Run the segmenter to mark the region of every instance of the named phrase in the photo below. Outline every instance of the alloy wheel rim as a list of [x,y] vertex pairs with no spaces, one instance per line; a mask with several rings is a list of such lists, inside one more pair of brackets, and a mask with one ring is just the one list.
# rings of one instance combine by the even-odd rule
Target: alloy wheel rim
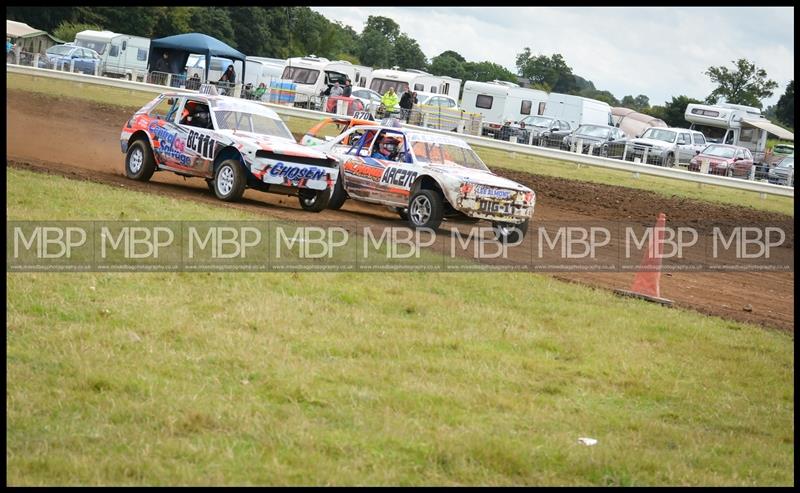
[[427,223],[431,215],[432,207],[430,201],[427,197],[420,195],[415,198],[409,209],[410,216],[416,225],[421,225]]
[[132,151],[130,156],[129,165],[131,172],[135,174],[139,172],[142,167],[143,163],[143,152],[138,147]]
[[228,195],[232,191],[233,187],[234,176],[232,168],[229,166],[225,166],[219,173],[217,181],[217,188],[221,195]]

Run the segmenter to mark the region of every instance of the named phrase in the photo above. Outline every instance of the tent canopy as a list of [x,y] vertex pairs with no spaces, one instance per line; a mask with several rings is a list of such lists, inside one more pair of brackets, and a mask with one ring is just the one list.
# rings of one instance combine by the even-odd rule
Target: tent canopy
[[183,71],[190,54],[203,54],[206,59],[205,68],[207,81],[212,56],[242,61],[243,72],[238,80],[244,80],[244,72],[246,65],[246,55],[215,38],[201,33],[186,33],[152,40],[150,44],[149,61],[158,60],[165,53],[169,53],[169,64],[171,73],[179,73]]
[[18,37],[41,34],[45,34],[45,32],[34,28],[24,23],[8,20],[7,21],[7,37],[17,38]]
[[782,139],[794,141],[793,133],[785,129],[766,120],[751,120],[743,119],[741,123],[764,130]]

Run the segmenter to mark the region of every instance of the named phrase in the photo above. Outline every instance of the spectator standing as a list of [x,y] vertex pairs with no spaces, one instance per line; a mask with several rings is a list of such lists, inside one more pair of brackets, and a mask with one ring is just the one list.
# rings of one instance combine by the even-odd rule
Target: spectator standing
[[167,52],[164,52],[161,58],[157,59],[153,65],[152,70],[156,72],[170,73],[169,56]]
[[414,101],[414,95],[412,92],[410,87],[408,87],[400,99],[399,105],[401,109],[401,119],[405,120],[407,124],[413,107]]
[[399,99],[397,95],[394,90],[394,88],[390,86],[384,94],[381,99],[381,103],[384,107],[385,113],[389,114],[395,111],[398,105]]
[[330,90],[330,96],[333,97],[338,96],[342,96],[344,92],[343,88],[340,86],[339,82],[335,82],[333,86]]
[[343,96],[347,97],[351,97],[352,93],[352,87],[351,82],[349,78],[348,77],[345,81],[345,85],[343,89]]

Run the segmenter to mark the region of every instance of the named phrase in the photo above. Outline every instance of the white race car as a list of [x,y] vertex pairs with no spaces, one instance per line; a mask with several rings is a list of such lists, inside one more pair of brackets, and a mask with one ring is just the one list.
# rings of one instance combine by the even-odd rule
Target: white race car
[[243,195],[245,188],[253,188],[267,192],[298,196],[301,208],[317,213],[325,209],[338,176],[337,159],[297,143],[287,127],[274,111],[259,104],[241,99],[207,94],[169,92],[160,95],[140,109],[122,127],[120,145],[125,156],[125,169],[127,177],[142,181],[148,181],[155,171],[164,170],[184,176],[204,178],[212,192],[221,200],[236,201]]
[[492,173],[464,140],[456,137],[383,125],[360,125],[349,129],[334,139],[314,148],[335,155],[339,160],[340,177],[335,186],[328,207],[338,210],[347,198],[384,205],[394,209],[415,228],[438,228],[443,218],[485,220],[491,222],[498,240],[509,242],[522,241],[535,207],[535,192],[526,186]]

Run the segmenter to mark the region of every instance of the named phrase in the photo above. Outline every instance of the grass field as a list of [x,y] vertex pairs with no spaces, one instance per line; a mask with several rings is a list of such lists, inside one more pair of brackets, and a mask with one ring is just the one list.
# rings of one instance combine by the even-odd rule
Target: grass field
[[[668,309],[534,274],[176,273],[125,274],[7,273],[7,485],[261,484],[616,485],[789,485],[794,483],[793,336],[677,309]],[[7,171],[7,219],[103,219],[189,220],[264,219],[243,212],[11,169]],[[598,439],[593,448],[577,444],[579,436]]]
[[[490,167],[499,167],[545,175],[646,190],[668,196],[684,197],[726,204],[732,204],[777,212],[793,216],[793,198],[769,196],[762,199],[758,193],[730,189],[723,187],[703,185],[644,175],[635,179],[631,173],[586,166],[580,166],[566,161],[516,154],[475,146],[475,150]],[[7,74],[7,83],[9,88],[40,92],[84,99],[110,104],[120,105],[137,109],[154,97],[148,94],[87,84],[77,87],[75,83],[53,79],[15,74]],[[282,117],[293,133],[305,133],[316,122],[305,118]]]

